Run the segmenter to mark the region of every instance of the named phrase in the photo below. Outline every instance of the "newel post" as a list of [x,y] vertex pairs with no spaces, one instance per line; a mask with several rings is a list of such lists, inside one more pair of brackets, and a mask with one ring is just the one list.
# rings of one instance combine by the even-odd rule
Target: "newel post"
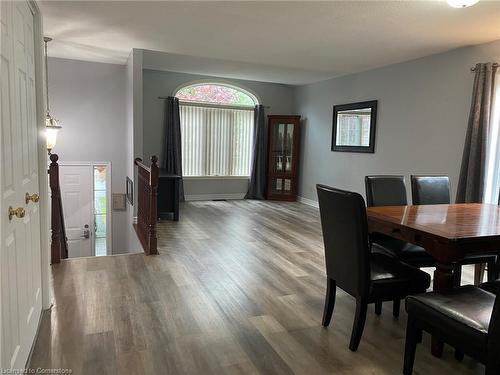
[[49,166],[49,184],[51,191],[51,264],[60,263],[61,259],[61,225],[60,200],[59,174],[58,155],[56,154],[51,154],[50,157],[51,162]]
[[150,216],[148,219],[148,231],[147,236],[150,250],[150,254],[158,254],[157,245],[157,236],[156,225],[158,217],[157,216],[157,198],[158,194],[159,174],[159,169],[157,164],[158,160],[157,156],[151,156],[150,179],[150,193],[151,195],[149,201],[150,207],[149,212]]

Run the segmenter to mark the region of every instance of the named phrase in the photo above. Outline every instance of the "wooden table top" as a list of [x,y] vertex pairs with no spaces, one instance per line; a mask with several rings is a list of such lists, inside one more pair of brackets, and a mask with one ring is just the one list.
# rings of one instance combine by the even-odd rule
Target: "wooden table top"
[[470,203],[464,204],[420,205],[371,207],[367,208],[367,212],[368,220],[374,220],[380,222],[390,223],[424,232],[450,240],[480,238],[483,240],[491,239],[500,240],[500,206],[492,204],[485,204]]

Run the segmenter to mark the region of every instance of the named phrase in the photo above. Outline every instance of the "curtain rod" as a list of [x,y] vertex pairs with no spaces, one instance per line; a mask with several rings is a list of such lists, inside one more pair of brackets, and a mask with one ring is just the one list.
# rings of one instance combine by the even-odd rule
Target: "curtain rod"
[[[165,100],[169,98],[169,97],[162,96],[158,96],[158,99]],[[225,106],[217,103],[200,103],[203,104],[208,104],[206,105],[212,104],[216,105]],[[266,109],[270,109],[272,107],[270,106],[262,106]],[[196,104],[196,102],[191,102],[194,104]]]
[[[493,68],[496,68],[500,66],[498,63],[493,63]],[[473,72],[476,70],[476,69],[477,68],[473,67],[470,69],[472,73]]]

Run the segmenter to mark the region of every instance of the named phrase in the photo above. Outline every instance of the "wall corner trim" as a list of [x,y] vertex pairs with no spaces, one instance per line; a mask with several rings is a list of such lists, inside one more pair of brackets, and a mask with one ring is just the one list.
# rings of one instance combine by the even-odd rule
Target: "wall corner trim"
[[233,194],[210,194],[190,195],[186,195],[185,198],[186,201],[201,201],[222,200],[239,200],[244,199],[244,197],[246,193],[237,193]]
[[300,196],[297,197],[299,203],[300,202],[304,204],[310,206],[317,208],[319,208],[319,203],[316,201]]

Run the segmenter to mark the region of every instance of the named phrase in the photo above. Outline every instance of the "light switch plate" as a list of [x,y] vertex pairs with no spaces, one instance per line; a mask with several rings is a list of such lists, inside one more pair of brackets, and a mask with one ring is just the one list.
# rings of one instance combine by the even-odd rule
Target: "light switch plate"
[[126,194],[122,193],[113,193],[112,196],[112,207],[113,211],[125,211],[126,209]]

